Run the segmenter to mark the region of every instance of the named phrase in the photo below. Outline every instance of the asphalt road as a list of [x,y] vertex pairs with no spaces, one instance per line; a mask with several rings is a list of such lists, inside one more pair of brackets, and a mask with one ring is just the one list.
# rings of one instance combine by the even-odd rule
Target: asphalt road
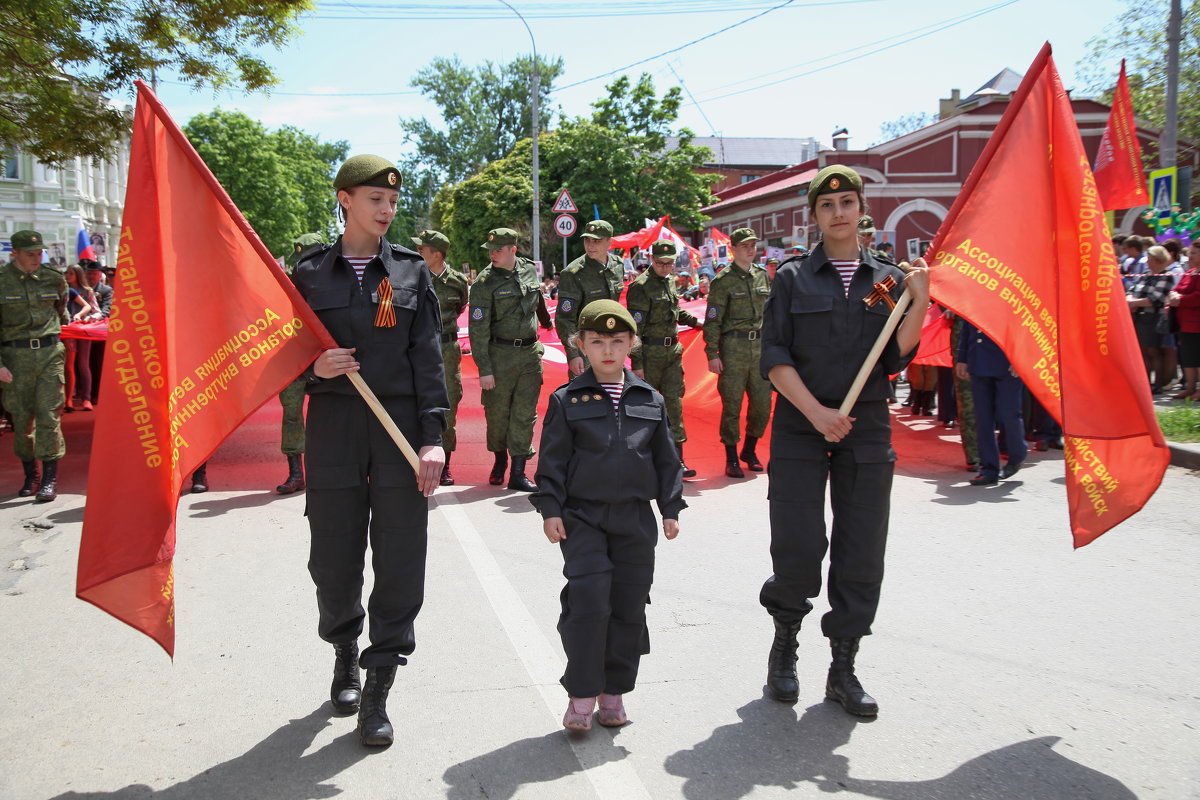
[[219,451],[209,470],[213,491],[181,500],[176,575],[178,643],[173,664],[152,642],[74,597],[74,571],[82,520],[88,421],[79,413],[67,418],[71,454],[63,465],[64,495],[46,506],[15,497],[20,467],[0,439],[0,617],[9,645],[0,669],[8,700],[0,731],[0,798],[255,798],[267,800],[322,798],[687,798],[691,800],[797,797],[1092,799],[1200,797],[1200,645],[1197,641],[1200,486],[1197,475],[1173,467],[1144,511],[1083,550],[1071,550],[1060,452],[1031,453],[1029,467],[997,488],[969,489],[954,436],[927,420],[896,417],[898,453],[887,576],[875,634],[863,642],[858,672],[883,709],[875,721],[856,720],[822,698],[829,651],[812,616],[800,635],[801,700],[793,706],[765,699],[763,688],[772,625],[757,603],[757,588],[769,572],[765,476],[734,482],[719,476],[719,462],[700,459],[701,479],[689,485],[680,538],[661,544],[650,616],[653,651],[644,661],[638,690],[626,698],[632,725],[570,737],[559,726],[566,699],[557,681],[564,663],[555,629],[562,562],[524,496],[482,484],[486,457],[462,453],[459,486],[437,492],[432,515],[426,605],[418,621],[418,650],[398,677],[390,705],[398,742],[385,751],[366,751],[354,737],[354,719],[334,716],[327,698],[333,651],[316,638],[302,495],[283,498],[271,491],[286,473],[276,448],[278,407],[268,404]]

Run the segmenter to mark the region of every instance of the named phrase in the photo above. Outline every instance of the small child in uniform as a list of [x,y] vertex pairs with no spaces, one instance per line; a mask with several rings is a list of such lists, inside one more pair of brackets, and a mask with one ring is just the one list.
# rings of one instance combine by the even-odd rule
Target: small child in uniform
[[646,611],[653,574],[657,527],[649,501],[657,500],[666,539],[678,536],[678,513],[687,506],[682,496],[682,470],[661,395],[624,366],[627,356],[637,345],[636,324],[626,308],[612,300],[596,300],[583,308],[573,343],[586,356],[591,367],[552,394],[545,413],[536,478],[538,489],[530,498],[543,517],[543,531],[551,543],[560,543],[567,583],[561,594],[561,612],[558,628],[568,663],[561,681],[570,698],[563,724],[567,729],[587,731],[599,702],[598,721],[606,727],[619,727],[628,721],[621,696],[633,690],[641,656],[649,652]]

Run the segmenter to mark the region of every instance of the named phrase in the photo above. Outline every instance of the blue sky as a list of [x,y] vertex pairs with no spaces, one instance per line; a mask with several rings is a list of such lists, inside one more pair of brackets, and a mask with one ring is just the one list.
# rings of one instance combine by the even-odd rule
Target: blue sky
[[[621,68],[759,15],[751,20],[682,50],[626,70],[633,77],[648,70],[661,90],[681,83],[690,94],[679,121],[700,135],[814,137],[827,144],[835,128],[848,127],[853,148],[880,141],[879,124],[915,111],[936,112],[938,100],[957,87],[965,96],[1006,66],[1023,73],[1044,42],[1050,40],[1065,85],[1085,96],[1075,74],[1087,40],[1111,24],[1125,8],[1123,0],[795,0],[771,11],[785,0],[729,0],[718,5],[726,10],[671,14],[642,13],[659,8],[717,7],[713,0],[680,0],[631,6],[624,0],[549,3],[545,0],[509,0],[526,17],[542,55],[564,57],[566,71],[556,84],[563,87]],[[384,0],[320,0],[317,9],[299,20],[302,33],[283,49],[263,52],[283,81],[272,94],[193,92],[163,76],[158,93],[179,123],[215,107],[240,110],[272,127],[291,123],[326,140],[348,139],[352,154],[369,152],[395,159],[405,148],[396,118],[423,115],[438,120],[436,109],[408,85],[413,74],[436,56],[459,56],[465,63],[504,62],[531,51],[529,35],[519,19],[497,0],[488,19],[431,20],[445,5]],[[586,114],[612,76],[557,91],[550,102],[567,115]],[[539,10],[554,6],[576,12],[599,7],[624,14],[563,19],[538,18]],[[487,10],[487,0],[460,0],[459,4]]]

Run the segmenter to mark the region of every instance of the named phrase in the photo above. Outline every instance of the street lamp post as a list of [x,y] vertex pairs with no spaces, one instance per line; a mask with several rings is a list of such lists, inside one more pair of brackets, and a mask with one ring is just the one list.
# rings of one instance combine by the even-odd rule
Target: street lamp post
[[533,65],[531,102],[532,124],[532,257],[535,262],[540,261],[540,210],[539,185],[539,65],[534,35],[523,16],[507,0],[498,0],[515,13],[525,27],[530,37],[533,50]]

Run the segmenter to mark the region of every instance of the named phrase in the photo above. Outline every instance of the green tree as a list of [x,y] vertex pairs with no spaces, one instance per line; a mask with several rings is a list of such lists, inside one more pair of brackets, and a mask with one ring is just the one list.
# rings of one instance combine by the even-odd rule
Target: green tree
[[[1110,103],[1117,78],[1116,59],[1125,58],[1135,116],[1153,128],[1164,128],[1166,113],[1166,71],[1169,0],[1126,0],[1127,9],[1099,35],[1089,40],[1087,46],[1088,53],[1078,64],[1079,78],[1086,91]],[[1179,60],[1178,110],[1179,162],[1186,161],[1200,144],[1200,0],[1187,0],[1181,5],[1183,11]],[[1149,169],[1158,167],[1158,143],[1143,147],[1143,157]]]
[[291,252],[291,239],[303,233],[316,232],[331,236],[335,233],[333,178],[335,168],[345,159],[349,145],[346,141],[325,142],[297,128],[286,126],[272,132],[245,114],[218,109],[193,117],[184,127],[185,134],[271,252],[279,256]]
[[931,112],[922,112],[918,111],[903,115],[895,119],[881,123],[880,127],[881,143],[886,142],[915,131],[939,121],[938,114]]
[[6,0],[0,30],[0,150],[17,147],[48,163],[58,164],[75,157],[107,157],[130,125],[126,112],[109,104],[108,97],[127,97],[133,80],[149,79],[154,72],[174,74],[194,88],[236,85],[251,91],[272,85],[276,81],[266,61],[252,54],[252,48],[282,44],[296,31],[292,21],[313,5],[309,0],[33,0]]

